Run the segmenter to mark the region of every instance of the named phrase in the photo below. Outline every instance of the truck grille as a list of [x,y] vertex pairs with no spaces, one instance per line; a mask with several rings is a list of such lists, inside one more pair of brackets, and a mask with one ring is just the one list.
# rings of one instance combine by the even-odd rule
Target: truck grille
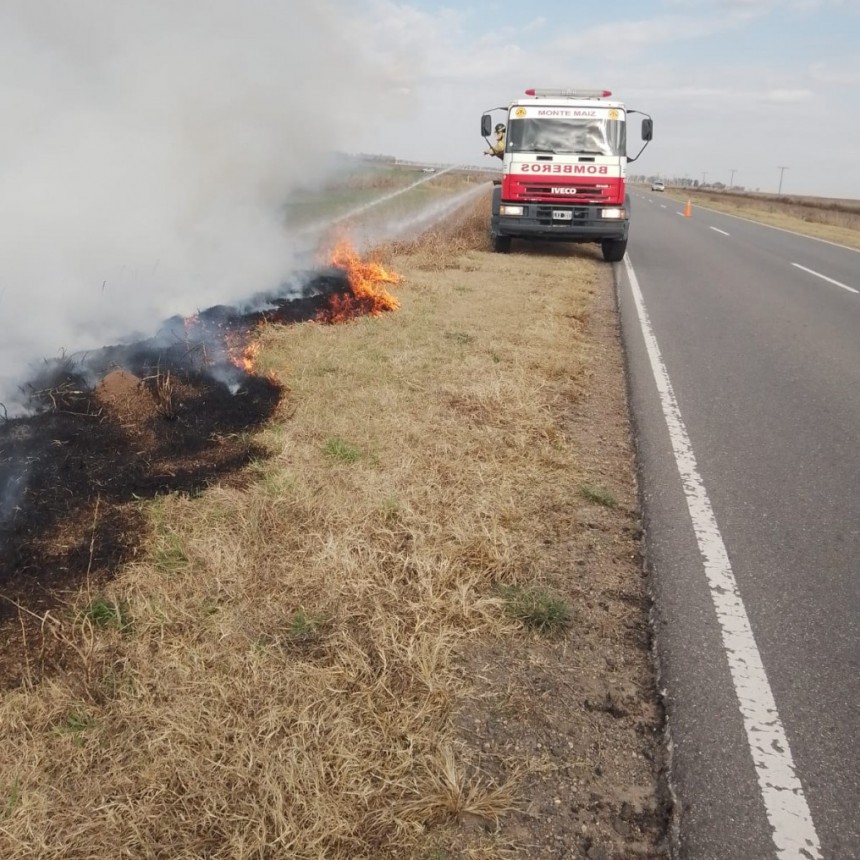
[[[559,183],[545,184],[530,183],[522,185],[522,193],[527,196],[547,199],[560,202],[564,200],[571,201],[575,199],[580,200],[599,201],[605,198],[609,189],[596,187],[592,184]],[[562,187],[575,190],[577,194],[552,194],[552,187]]]

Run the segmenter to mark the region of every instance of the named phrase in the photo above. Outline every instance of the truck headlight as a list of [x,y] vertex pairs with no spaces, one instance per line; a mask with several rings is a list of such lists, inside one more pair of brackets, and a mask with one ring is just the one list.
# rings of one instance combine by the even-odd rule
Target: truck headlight
[[623,219],[627,216],[624,208],[607,208],[602,210],[601,217],[608,219]]
[[500,205],[500,215],[517,216],[522,216],[524,211],[524,206],[506,205]]

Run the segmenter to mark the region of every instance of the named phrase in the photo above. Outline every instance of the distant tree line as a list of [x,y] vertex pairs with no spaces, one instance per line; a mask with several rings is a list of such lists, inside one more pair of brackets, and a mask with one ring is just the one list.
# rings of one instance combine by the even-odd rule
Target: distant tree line
[[[632,183],[649,184],[656,180],[660,180],[669,186],[695,188],[708,188],[718,190],[725,190],[729,188],[727,184],[719,181],[711,183],[701,182],[697,179],[692,179],[688,177],[670,177],[658,175],[631,175],[629,178]],[[733,185],[730,190],[737,191],[745,191],[746,187],[738,185]]]

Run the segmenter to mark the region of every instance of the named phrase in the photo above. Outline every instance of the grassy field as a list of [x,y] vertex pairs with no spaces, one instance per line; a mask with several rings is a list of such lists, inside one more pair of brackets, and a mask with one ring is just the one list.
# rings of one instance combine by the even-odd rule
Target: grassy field
[[[569,411],[587,386],[595,346],[585,328],[597,295],[610,302],[611,277],[593,253],[500,257],[485,252],[487,209],[483,202],[455,230],[382,251],[381,263],[401,273],[398,311],[333,327],[316,323],[258,329],[259,373],[275,376],[288,390],[274,418],[254,439],[265,453],[245,469],[244,480],[140,503],[149,527],[136,559],[107,579],[93,579],[40,621],[44,638],[62,657],[44,677],[5,694],[0,709],[0,855],[9,860],[40,858],[484,858],[557,856],[528,846],[524,826],[550,826],[525,808],[542,784],[550,814],[569,790],[567,840],[571,850],[627,842],[648,857],[659,835],[654,812],[654,746],[660,723],[652,697],[644,605],[635,546],[635,503],[629,451],[622,472],[607,464],[613,444],[604,425],[574,434]],[[525,724],[517,743],[469,742],[480,721],[506,728],[534,708],[547,715],[554,702],[565,706],[554,718]],[[535,741],[571,719],[563,763],[547,759]],[[595,597],[580,566],[575,585],[569,576],[575,559],[618,578]],[[636,809],[623,839],[613,827],[617,808]],[[625,700],[604,685],[629,669]],[[618,362],[618,431],[624,436],[623,386]],[[516,833],[496,827],[519,809],[523,823]]]

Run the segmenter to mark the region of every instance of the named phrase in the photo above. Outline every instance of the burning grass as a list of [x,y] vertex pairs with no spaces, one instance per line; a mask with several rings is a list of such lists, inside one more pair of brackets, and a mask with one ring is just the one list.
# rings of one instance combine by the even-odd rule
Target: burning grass
[[[529,623],[510,609],[509,594],[533,594],[559,570],[556,545],[572,528],[579,462],[564,423],[565,404],[576,396],[587,364],[582,328],[598,280],[596,261],[580,257],[534,257],[535,277],[527,288],[507,275],[507,258],[482,256],[484,204],[453,236],[385,249],[384,265],[407,271],[398,314],[356,318],[346,326],[259,327],[259,363],[289,386],[289,399],[252,438],[261,454],[246,470],[247,486],[217,483],[201,494],[175,493],[139,505],[149,538],[96,594],[89,586],[41,616],[44,639],[59,644],[62,671],[8,693],[0,706],[0,765],[7,808],[0,823],[0,854],[6,858],[105,857],[426,858],[436,834],[467,820],[493,826],[519,804],[524,764],[487,757],[464,739],[456,717],[475,683],[458,658]],[[555,633],[569,626],[568,604],[537,599],[527,614]],[[463,857],[507,857],[502,841],[482,828],[461,845]],[[433,278],[443,259],[453,268],[443,284]]]
[[376,316],[399,308],[399,301],[386,289],[386,285],[396,285],[400,283],[400,278],[396,273],[390,272],[377,262],[363,259],[346,240],[340,240],[331,254],[331,264],[346,273],[351,289],[347,292],[332,295],[327,304],[317,315],[317,320],[326,323],[345,322],[363,315]]

